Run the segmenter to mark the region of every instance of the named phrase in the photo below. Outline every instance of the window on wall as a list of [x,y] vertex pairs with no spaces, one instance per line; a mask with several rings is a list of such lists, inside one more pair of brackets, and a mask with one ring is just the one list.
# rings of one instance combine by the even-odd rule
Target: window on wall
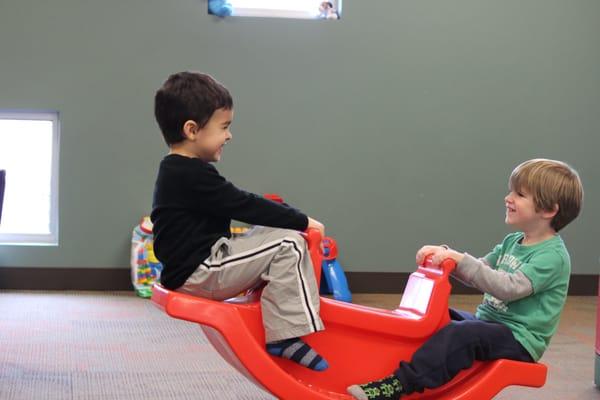
[[33,245],[58,245],[58,181],[59,127],[58,114],[54,112],[16,111],[0,111],[0,170],[5,170],[5,187],[2,214],[0,218],[0,244]]
[[339,19],[341,12],[341,0],[323,1],[319,0],[215,0],[208,0],[209,13],[224,17],[225,16],[267,17],[284,18],[325,19],[332,20]]

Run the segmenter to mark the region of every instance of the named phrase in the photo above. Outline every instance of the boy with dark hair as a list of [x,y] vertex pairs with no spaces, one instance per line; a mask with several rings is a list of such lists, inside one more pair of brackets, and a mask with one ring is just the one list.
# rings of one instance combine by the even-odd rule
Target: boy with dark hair
[[510,234],[488,254],[484,258],[478,259],[445,246],[424,246],[417,252],[416,261],[420,266],[427,255],[432,255],[433,266],[449,258],[458,263],[453,276],[485,293],[483,301],[478,307],[475,315],[462,311],[450,310],[451,322],[428,339],[414,354],[410,362],[402,361],[395,373],[377,381],[348,387],[348,392],[359,400],[394,400],[414,392],[421,392],[426,388],[436,388],[448,382],[461,370],[469,368],[475,360],[487,361],[503,358],[528,362],[538,361],[546,349],[557,328],[566,299],[571,268],[569,254],[558,232],[578,216],[582,205],[583,189],[578,173],[563,162],[544,159],[534,159],[522,163],[513,170],[509,180],[509,194],[504,198],[506,209],[505,222],[519,230]]
[[[230,128],[233,118],[233,102],[229,91],[221,84],[208,75],[195,72],[183,72],[171,75],[155,95],[155,117],[170,151],[161,161],[155,186],[151,217],[153,224],[155,254],[163,265],[161,284],[169,289],[216,300],[222,300],[235,296],[245,290],[266,282],[261,298],[261,306],[268,353],[289,359],[319,372],[328,367],[327,362],[299,337],[325,329],[319,315],[319,296],[312,264],[304,239],[299,232],[313,227],[324,233],[323,225],[298,210],[239,189],[220,175],[211,163],[221,160],[223,148],[232,138]],[[258,226],[246,235],[232,238],[230,230],[231,218]]]

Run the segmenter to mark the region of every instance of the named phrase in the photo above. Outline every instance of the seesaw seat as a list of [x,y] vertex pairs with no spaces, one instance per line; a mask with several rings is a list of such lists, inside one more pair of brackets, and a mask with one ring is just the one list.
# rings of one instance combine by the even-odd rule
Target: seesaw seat
[[[234,367],[259,386],[284,400],[308,399],[351,399],[345,390],[348,385],[379,378],[396,369],[399,359],[409,359],[416,349],[435,332],[449,322],[448,299],[451,288],[448,277],[454,265],[445,261],[441,269],[420,267],[411,275],[399,307],[395,310],[386,310],[346,303],[321,297],[321,316],[327,330],[303,338],[329,361],[330,368],[323,372],[312,371],[288,360],[270,356],[266,351],[258,294],[254,293],[222,302],[213,301],[167,290],[158,285],[154,287],[152,301],[172,317],[198,323],[217,351]],[[409,399],[467,399],[476,400],[489,399],[508,385],[542,386],[545,382],[547,369],[545,365],[503,360],[493,362],[479,363],[461,373],[450,382],[442,387],[405,397]],[[314,266],[321,266],[320,233],[310,231],[307,240]]]

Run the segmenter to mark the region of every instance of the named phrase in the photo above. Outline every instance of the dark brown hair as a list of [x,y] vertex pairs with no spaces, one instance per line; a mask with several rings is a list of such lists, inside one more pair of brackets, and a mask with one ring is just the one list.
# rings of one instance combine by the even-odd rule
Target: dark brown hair
[[184,140],[183,131],[183,126],[186,121],[193,120],[202,128],[209,121],[215,110],[223,108],[229,110],[233,108],[233,100],[228,90],[220,83],[207,74],[186,71],[174,74],[169,77],[155,95],[155,117],[167,145],[175,144]]

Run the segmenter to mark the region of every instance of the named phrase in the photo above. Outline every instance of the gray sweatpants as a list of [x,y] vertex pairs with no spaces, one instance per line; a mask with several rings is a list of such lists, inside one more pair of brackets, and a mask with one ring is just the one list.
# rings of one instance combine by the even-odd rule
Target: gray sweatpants
[[210,299],[221,300],[233,297],[246,290],[258,286],[263,280],[267,283],[263,290],[261,298],[261,308],[267,343],[306,335],[325,329],[319,315],[319,295],[312,263],[307,248],[305,239],[297,231],[262,227],[255,227],[245,234],[229,239],[224,237],[218,240],[211,249],[211,254],[195,271],[178,291]]

